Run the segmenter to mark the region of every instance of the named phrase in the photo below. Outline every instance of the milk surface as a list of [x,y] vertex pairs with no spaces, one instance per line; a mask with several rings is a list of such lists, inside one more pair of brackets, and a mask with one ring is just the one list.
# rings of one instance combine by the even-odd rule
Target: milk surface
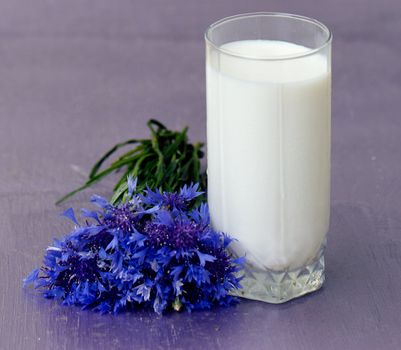
[[245,59],[231,55],[221,54],[217,57],[209,53],[207,63],[208,196],[212,225],[218,230],[228,233],[240,241],[235,248],[238,253],[246,252],[249,263],[258,267],[274,270],[294,269],[305,265],[313,260],[324,240],[329,225],[330,179],[330,68],[325,58],[317,54],[282,60],[277,59],[307,52],[309,48],[285,42],[262,40],[245,40],[226,44],[221,47],[228,52],[259,58],[264,57],[276,58],[277,60]]

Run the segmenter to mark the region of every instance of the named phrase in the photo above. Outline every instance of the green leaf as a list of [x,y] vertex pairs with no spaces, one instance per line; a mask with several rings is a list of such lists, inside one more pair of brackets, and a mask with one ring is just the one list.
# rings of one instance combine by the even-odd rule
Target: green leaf
[[103,155],[95,164],[91,170],[89,177],[90,178],[94,177],[99,169],[102,165],[110,156],[120,148],[125,146],[129,144],[134,144],[139,142],[141,141],[136,139],[132,139],[121,143],[119,143],[114,146]]
[[[122,170],[122,175],[114,187],[114,193],[111,200],[116,203],[127,195],[127,176],[131,175],[139,179],[137,191],[143,190],[146,186],[163,190],[173,191],[177,190],[184,184],[201,181],[201,187],[205,188],[206,173],[200,173],[200,159],[203,155],[201,143],[192,144],[188,142],[187,132],[188,128],[178,131],[169,130],[159,121],[152,119],[147,122],[150,132],[150,139],[131,139],[117,144],[107,151],[94,165],[91,170],[86,183],[58,200],[56,204],[63,202],[77,193],[91,186],[113,172]],[[120,149],[133,144],[134,147],[113,160],[112,156]],[[107,160],[111,160],[111,164],[107,168],[103,165]]]

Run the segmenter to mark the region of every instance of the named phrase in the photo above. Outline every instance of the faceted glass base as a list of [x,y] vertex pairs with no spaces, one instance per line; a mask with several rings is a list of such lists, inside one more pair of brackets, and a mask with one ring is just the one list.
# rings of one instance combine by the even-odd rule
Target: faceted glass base
[[317,258],[308,265],[295,270],[275,271],[257,269],[249,264],[245,266],[245,276],[241,282],[243,289],[235,290],[232,294],[240,297],[277,304],[285,302],[320,289],[324,282],[325,278],[324,269],[325,266],[323,253],[325,248],[321,248]]

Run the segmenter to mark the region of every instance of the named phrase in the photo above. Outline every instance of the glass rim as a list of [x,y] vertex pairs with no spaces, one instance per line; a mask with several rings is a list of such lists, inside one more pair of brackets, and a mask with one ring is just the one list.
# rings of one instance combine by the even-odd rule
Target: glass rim
[[[332,41],[333,35],[326,25],[315,19],[305,16],[287,13],[275,12],[249,12],[226,17],[223,18],[213,23],[206,28],[204,35],[205,42],[210,45],[221,53],[231,56],[244,59],[268,61],[276,61],[296,59],[312,55],[327,47]],[[305,52],[288,55],[278,56],[256,56],[240,54],[223,48],[215,43],[210,37],[211,32],[216,28],[221,25],[228,22],[234,21],[238,19],[250,17],[277,17],[293,19],[304,21],[319,27],[327,34],[326,40],[320,45],[318,47],[309,49]]]

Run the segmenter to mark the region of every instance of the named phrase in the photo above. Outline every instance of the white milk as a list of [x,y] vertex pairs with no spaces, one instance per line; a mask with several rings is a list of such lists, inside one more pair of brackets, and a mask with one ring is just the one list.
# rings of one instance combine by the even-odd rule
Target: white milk
[[[208,142],[208,198],[213,226],[218,230],[225,232],[238,239],[250,263],[259,267],[273,270],[294,269],[313,261],[321,246],[329,226],[330,160],[330,71],[325,59],[318,54],[284,60],[245,60],[234,56],[219,54],[219,60],[209,55],[207,66],[207,120]],[[279,57],[302,53],[311,49],[286,42],[262,40],[246,40],[226,44],[221,48],[234,53],[255,57]]]

